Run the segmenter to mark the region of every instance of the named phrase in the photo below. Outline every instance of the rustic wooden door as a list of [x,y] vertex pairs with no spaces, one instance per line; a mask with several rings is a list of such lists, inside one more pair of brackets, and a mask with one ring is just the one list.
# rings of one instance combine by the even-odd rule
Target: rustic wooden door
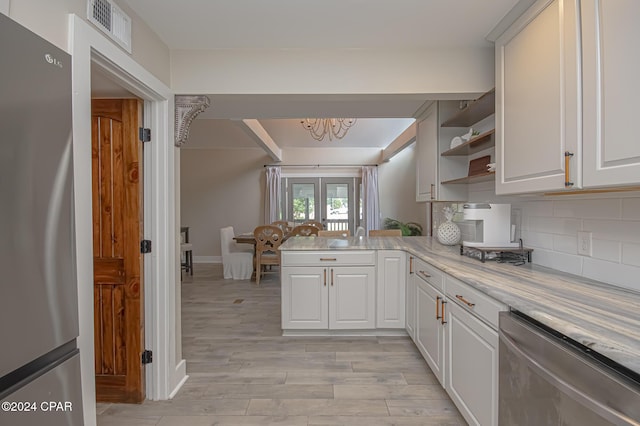
[[96,372],[96,400],[102,402],[120,402],[137,403],[143,401],[145,395],[144,366],[141,360],[144,344],[143,260],[141,252],[141,242],[143,234],[142,173],[142,143],[138,139],[139,129],[142,122],[142,101],[135,99],[92,100],[92,164],[93,212],[94,291],[95,368]]

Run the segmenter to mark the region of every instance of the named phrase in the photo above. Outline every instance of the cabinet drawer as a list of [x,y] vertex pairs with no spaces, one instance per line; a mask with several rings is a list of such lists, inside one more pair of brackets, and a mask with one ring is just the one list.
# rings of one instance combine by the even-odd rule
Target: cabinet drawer
[[509,310],[506,305],[492,298],[462,282],[447,275],[446,280],[446,295],[450,302],[456,303],[468,311],[473,313],[488,323],[492,327],[497,330],[498,328],[498,312]]
[[444,274],[440,270],[425,262],[419,259],[415,259],[414,267],[415,275],[421,279],[429,283],[434,287],[440,291],[444,292]]
[[344,265],[375,265],[376,254],[374,250],[359,250],[357,251],[283,251],[281,253],[283,266],[321,266]]

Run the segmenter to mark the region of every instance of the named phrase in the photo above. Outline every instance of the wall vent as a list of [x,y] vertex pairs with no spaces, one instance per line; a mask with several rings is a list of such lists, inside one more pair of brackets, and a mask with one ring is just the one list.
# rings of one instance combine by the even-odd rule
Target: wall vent
[[88,20],[105,33],[128,52],[131,53],[131,18],[127,15],[114,3],[110,0],[87,0],[87,16]]

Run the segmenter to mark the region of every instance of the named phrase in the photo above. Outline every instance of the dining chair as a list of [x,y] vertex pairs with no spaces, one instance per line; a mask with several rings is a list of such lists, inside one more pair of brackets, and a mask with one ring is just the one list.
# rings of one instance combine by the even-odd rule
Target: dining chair
[[181,260],[180,264],[181,268],[181,280],[182,278],[182,269],[187,273],[189,273],[192,277],[193,273],[193,265],[192,244],[189,240],[189,227],[181,227],[180,234],[181,246],[180,244],[181,254]]
[[237,243],[233,240],[235,234],[232,226],[221,228],[220,232],[223,269],[223,275],[224,279],[232,279],[237,280],[250,279],[253,273],[253,250],[250,248],[245,249],[238,247]]
[[351,236],[351,234],[349,230],[319,230],[318,232],[318,236],[321,237],[332,237],[345,238]]
[[291,223],[287,221],[275,221],[270,224],[272,225],[280,227],[283,231],[285,235],[289,233],[292,229],[293,227]]
[[384,229],[380,230],[369,230],[369,235],[370,237],[381,236],[402,236],[402,230],[400,229]]
[[192,276],[193,274],[193,264],[192,247],[192,243],[181,243],[181,255],[182,259],[181,264],[181,269],[184,269],[184,271]]
[[304,225],[299,225],[293,228],[293,230],[289,233],[289,237],[298,236],[317,236],[320,229],[315,226],[311,225],[306,225],[302,224]]
[[324,229],[324,227],[322,223],[318,221],[306,221],[301,225],[311,225],[316,227],[320,230]]
[[264,226],[259,226],[254,229],[254,235],[256,242],[256,284],[259,285],[262,274],[273,272],[271,271],[264,271],[262,266],[280,265],[280,252],[278,248],[281,244],[283,240],[284,234],[280,227],[272,225],[262,225]]

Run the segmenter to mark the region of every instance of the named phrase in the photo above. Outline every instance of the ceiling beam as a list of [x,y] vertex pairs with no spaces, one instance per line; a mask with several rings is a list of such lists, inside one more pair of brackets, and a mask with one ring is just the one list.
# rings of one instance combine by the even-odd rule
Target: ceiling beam
[[387,162],[394,156],[400,152],[416,140],[416,123],[414,122],[385,148],[382,152],[382,162]]
[[245,131],[269,156],[273,161],[280,162],[282,161],[282,150],[273,140],[267,132],[259,122],[257,119],[244,119],[240,121],[236,121],[237,125]]

